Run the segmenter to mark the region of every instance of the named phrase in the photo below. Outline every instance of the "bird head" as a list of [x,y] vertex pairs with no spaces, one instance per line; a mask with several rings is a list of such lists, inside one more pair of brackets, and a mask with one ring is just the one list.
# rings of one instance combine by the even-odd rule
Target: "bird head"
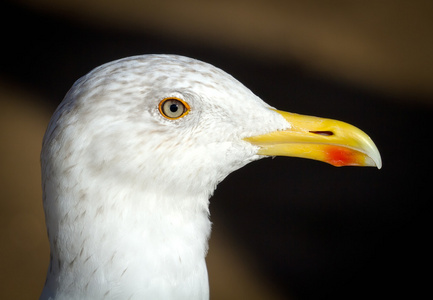
[[42,299],[57,295],[61,298],[103,298],[110,293],[118,293],[123,298],[159,298],[154,295],[185,295],[184,299],[205,298],[208,294],[206,269],[204,261],[210,229],[208,214],[208,199],[218,183],[230,173],[250,162],[264,157],[280,155],[310,158],[338,165],[381,166],[380,154],[371,139],[359,129],[342,122],[287,113],[272,108],[231,76],[219,69],[208,64],[188,58],[168,55],[147,55],[122,59],[98,67],[77,81],[67,94],[52,117],[44,138],[41,157],[45,215],[51,251],[50,266]]
[[230,75],[207,63],[184,57],[168,55],[148,55],[123,59],[100,66],[76,82],[55,113],[45,137],[43,155],[52,157],[64,169],[68,167],[65,163],[65,157],[75,156],[83,169],[79,171],[87,174],[89,178],[103,177],[101,182],[117,181],[147,189],[161,189],[169,193],[211,193],[217,184],[231,172],[254,160],[264,157],[277,155],[301,157],[319,160],[338,166],[351,165],[381,167],[380,155],[372,140],[362,131],[344,122],[283,112],[272,108]]

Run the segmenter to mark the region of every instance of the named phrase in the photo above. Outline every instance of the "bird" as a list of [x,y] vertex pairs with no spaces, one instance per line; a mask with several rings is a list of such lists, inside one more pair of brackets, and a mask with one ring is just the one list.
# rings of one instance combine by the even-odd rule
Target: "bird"
[[50,260],[45,283],[40,299],[209,299],[208,275],[205,261],[211,229],[209,213],[209,201],[218,183],[232,172],[258,159],[277,156],[290,156],[319,160],[335,166],[382,166],[380,153],[368,135],[356,127],[340,121],[296,114],[278,110],[266,103],[228,73],[210,64],[185,56],[162,54],[148,54],[123,58],[97,67],[76,81],[53,114],[43,139],[41,155],[41,164],[44,212],[50,249]]

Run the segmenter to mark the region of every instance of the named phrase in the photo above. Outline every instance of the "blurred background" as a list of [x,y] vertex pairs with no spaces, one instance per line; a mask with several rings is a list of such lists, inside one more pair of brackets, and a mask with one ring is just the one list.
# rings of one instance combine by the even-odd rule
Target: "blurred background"
[[431,156],[433,105],[433,2],[394,0],[373,1],[255,0],[182,1],[162,0],[56,0],[3,1],[0,5],[2,27],[0,70],[0,283],[2,299],[37,299],[43,287],[49,256],[41,198],[39,156],[42,137],[51,115],[73,82],[100,64],[126,56],[153,53],[181,54],[209,62],[230,73],[268,103],[282,110],[343,120],[359,127],[371,136],[382,154],[383,168],[335,168],[319,162],[290,158],[267,159],[251,164],[232,174],[220,184],[211,202],[211,217],[214,224],[207,261],[212,299],[315,299],[416,298],[430,292],[431,234],[432,195],[431,190]]

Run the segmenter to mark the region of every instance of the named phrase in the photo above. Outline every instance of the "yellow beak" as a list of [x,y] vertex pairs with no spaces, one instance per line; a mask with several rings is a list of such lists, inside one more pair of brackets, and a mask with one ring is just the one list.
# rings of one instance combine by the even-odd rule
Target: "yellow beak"
[[335,166],[375,166],[380,169],[382,165],[380,153],[374,143],[369,136],[359,129],[349,124],[340,121],[309,116],[305,116],[276,110],[275,111],[283,116],[291,125],[290,129],[281,131],[277,131],[262,135],[245,138],[245,140],[259,147],[258,154],[266,156],[289,156],[313,159],[329,163]]

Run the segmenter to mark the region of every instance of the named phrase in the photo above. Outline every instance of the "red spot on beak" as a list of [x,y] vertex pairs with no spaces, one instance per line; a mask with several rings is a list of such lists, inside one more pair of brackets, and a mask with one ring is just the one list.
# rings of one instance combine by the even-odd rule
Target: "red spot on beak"
[[359,164],[359,162],[357,162],[356,151],[338,146],[330,146],[326,148],[327,158],[327,162],[335,166],[360,165]]

